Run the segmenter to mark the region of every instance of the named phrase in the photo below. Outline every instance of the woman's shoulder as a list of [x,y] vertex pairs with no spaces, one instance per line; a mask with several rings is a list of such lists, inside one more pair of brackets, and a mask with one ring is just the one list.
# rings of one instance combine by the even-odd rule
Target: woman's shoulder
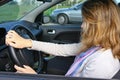
[[94,64],[98,64],[98,63],[102,65],[116,66],[116,67],[120,66],[120,64],[119,59],[115,58],[112,53],[112,50],[111,49],[103,50],[105,49],[101,49],[97,51],[93,54],[93,55],[89,57],[89,61],[92,62],[96,63]]
[[110,78],[114,76],[118,71],[120,69],[120,65],[119,60],[113,57],[111,49],[103,50],[105,49],[101,49],[95,52],[95,53],[88,57],[84,66],[86,67],[86,73],[89,73],[90,71],[90,75],[93,74],[99,77],[101,76],[104,77],[102,76],[106,77],[110,77]]
[[114,57],[111,49],[105,49],[107,50],[103,49],[101,49],[97,51],[91,56],[93,59],[100,59],[104,60],[111,59],[117,59],[115,58]]

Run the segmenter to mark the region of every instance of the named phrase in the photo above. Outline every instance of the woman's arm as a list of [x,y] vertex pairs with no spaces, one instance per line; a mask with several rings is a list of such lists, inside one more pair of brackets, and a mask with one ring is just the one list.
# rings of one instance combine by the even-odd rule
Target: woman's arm
[[58,56],[73,56],[77,54],[78,54],[79,50],[81,46],[81,43],[65,44],[58,44],[46,42],[36,41],[32,41],[32,47],[30,49],[41,51],[46,53]]
[[46,53],[58,56],[73,56],[77,54],[78,54],[79,50],[81,46],[81,44],[80,43],[68,44],[58,44],[46,42],[36,41],[28,39],[23,38],[14,31],[12,29],[11,32],[10,30],[6,36],[6,44],[12,46],[16,48],[28,48],[36,50],[45,52]]

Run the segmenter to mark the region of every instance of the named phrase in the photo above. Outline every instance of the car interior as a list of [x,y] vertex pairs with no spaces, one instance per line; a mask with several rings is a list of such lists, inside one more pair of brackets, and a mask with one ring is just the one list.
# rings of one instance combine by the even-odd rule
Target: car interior
[[[18,20],[1,22],[0,25],[0,72],[0,79],[3,80],[106,80],[104,79],[98,79],[88,78],[70,77],[64,77],[65,73],[66,73],[70,66],[73,62],[74,58],[74,56],[66,57],[57,56],[49,55],[45,53],[40,51],[31,50],[24,48],[26,49],[17,49],[10,46],[7,46],[5,43],[5,36],[9,30],[14,30],[23,37],[27,39],[31,39],[39,41],[49,42],[54,43],[63,44],[78,43],[80,40],[81,27],[80,27],[82,22],[78,24],[65,24],[63,25],[49,24],[50,21],[48,16],[46,21],[45,19],[47,18],[43,15],[45,13],[43,12],[47,10],[51,7],[61,2],[66,1],[64,0],[36,0],[41,2],[45,3],[30,12],[26,15]],[[14,68],[14,64],[16,64],[22,67],[23,65],[27,65],[31,66],[34,70],[36,70],[38,74],[18,74]],[[110,80],[119,80],[120,78],[120,70],[119,72]],[[5,4],[6,3],[8,3],[12,0],[2,0],[3,2],[0,1],[0,4],[1,6]],[[45,25],[45,23],[48,23],[48,25]]]

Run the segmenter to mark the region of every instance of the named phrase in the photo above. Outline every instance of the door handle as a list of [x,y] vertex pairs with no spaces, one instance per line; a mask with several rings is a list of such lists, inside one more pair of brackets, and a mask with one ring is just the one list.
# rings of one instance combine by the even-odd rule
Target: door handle
[[50,34],[55,34],[57,32],[54,30],[48,30],[47,33]]

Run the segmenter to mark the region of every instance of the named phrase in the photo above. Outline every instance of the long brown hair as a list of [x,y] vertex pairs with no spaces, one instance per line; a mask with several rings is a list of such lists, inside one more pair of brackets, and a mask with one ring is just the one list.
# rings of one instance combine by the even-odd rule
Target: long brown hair
[[83,21],[84,24],[83,29],[83,33],[81,34],[82,36],[81,42],[83,43],[83,47],[82,47],[80,52],[84,51],[93,46],[100,46],[105,49],[111,49],[114,56],[115,57],[119,58],[120,60],[120,14],[119,7],[112,1],[114,0],[87,0],[83,5],[82,9]]

